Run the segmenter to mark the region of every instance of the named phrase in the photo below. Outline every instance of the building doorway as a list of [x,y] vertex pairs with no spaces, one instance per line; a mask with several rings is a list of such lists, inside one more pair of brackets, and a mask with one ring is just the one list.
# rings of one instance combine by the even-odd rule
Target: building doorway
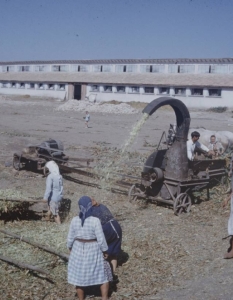
[[81,100],[81,84],[75,84],[74,87],[74,99]]

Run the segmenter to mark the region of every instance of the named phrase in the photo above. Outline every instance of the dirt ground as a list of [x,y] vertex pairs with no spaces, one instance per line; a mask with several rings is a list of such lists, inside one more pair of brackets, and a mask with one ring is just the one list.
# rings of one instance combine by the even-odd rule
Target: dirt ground
[[[36,213],[11,214],[8,206],[0,217],[1,229],[8,230],[67,254],[66,241],[70,220],[78,213],[77,200],[83,195],[95,196],[96,200],[107,205],[119,221],[123,229],[122,253],[119,260],[120,265],[117,270],[119,282],[111,287],[111,300],[130,299],[185,299],[195,300],[204,299],[223,300],[232,299],[233,287],[233,260],[223,260],[223,255],[228,247],[228,240],[221,241],[227,234],[227,222],[230,208],[223,209],[221,205],[222,198],[212,194],[208,202],[204,196],[198,203],[193,205],[190,213],[176,217],[170,208],[149,203],[129,204],[127,190],[123,188],[116,189],[112,192],[97,187],[95,179],[73,174],[64,177],[65,198],[71,199],[71,209],[69,215],[64,218],[62,225],[44,221]],[[49,138],[60,139],[64,143],[65,153],[71,157],[94,158],[96,164],[118,159],[119,150],[128,138],[134,124],[142,117],[141,113],[129,115],[122,115],[92,113],[91,117],[90,128],[85,128],[82,112],[64,112],[54,110],[62,103],[57,100],[16,97],[0,98],[0,191],[26,198],[43,198],[45,179],[41,174],[23,170],[18,172],[11,167],[5,167],[5,163],[12,161],[13,152],[20,151],[28,144],[38,144]],[[49,279],[42,275],[17,268],[0,260],[0,299],[66,300],[76,299],[74,287],[67,284],[66,277],[67,263],[56,256],[0,233],[0,256],[6,256],[21,262],[31,264],[49,271]],[[162,108],[149,118],[143,126],[130,150],[123,167],[120,169],[128,174],[139,176],[143,161],[157,145],[163,131],[167,131],[169,124],[175,121],[174,112],[168,108]],[[231,111],[216,113],[195,110],[191,112],[191,126],[217,130],[232,130],[233,120]],[[133,169],[128,165],[135,164]],[[100,299],[97,295],[94,299]]]

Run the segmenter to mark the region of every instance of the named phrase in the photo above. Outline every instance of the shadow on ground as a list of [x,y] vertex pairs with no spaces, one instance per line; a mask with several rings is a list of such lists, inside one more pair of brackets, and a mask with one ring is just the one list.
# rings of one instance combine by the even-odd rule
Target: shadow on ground
[[[44,216],[45,216],[48,209],[47,203],[37,203],[21,202],[16,204],[11,207],[6,208],[4,212],[0,212],[0,220],[4,220],[4,223],[11,222],[18,220],[18,221],[27,220],[27,221],[34,220],[32,221],[39,220],[43,220]],[[70,211],[71,205],[71,200],[66,198],[65,198],[61,200],[60,213],[61,220],[63,223],[68,216]]]

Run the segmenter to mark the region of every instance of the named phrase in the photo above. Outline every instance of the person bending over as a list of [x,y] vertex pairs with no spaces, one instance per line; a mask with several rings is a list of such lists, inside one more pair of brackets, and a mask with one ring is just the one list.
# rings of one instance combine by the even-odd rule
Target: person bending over
[[52,214],[54,217],[55,221],[57,224],[61,224],[61,222],[59,214],[59,209],[60,205],[63,195],[63,180],[61,175],[60,174],[58,165],[53,161],[48,161],[45,166],[49,171],[50,172],[46,180],[46,188],[44,196],[44,201],[48,202],[48,211],[47,218],[45,219],[49,220]]
[[93,198],[91,198],[93,207],[92,208],[92,216],[97,217],[101,222],[101,223],[106,240],[108,245],[108,249],[107,251],[108,255],[108,259],[112,266],[113,274],[115,273],[117,265],[117,257],[121,250],[122,236],[122,230],[120,224],[114,218],[114,217],[110,211],[105,205],[97,203],[97,201]]

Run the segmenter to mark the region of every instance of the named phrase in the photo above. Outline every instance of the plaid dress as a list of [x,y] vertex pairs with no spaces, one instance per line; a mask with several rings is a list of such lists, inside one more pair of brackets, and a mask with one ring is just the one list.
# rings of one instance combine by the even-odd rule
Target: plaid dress
[[[106,272],[104,268],[104,260],[102,252],[107,250],[108,248],[103,232],[101,224],[98,218],[92,217],[88,217],[85,221],[83,227],[81,225],[81,219],[77,216],[72,219],[67,240],[67,247],[72,250],[69,258],[68,269],[68,283],[73,285],[82,287],[87,286],[102,284],[109,281],[107,277]],[[85,243],[77,241],[75,238],[90,240],[91,239],[97,239],[97,242],[93,242]]]

